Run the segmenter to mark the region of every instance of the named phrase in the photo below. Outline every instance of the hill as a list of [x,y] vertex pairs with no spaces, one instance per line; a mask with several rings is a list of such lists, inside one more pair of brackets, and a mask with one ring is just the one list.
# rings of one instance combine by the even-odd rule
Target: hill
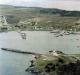
[[80,22],[79,24],[80,18],[80,11],[71,11],[59,9],[53,8],[49,8],[33,7],[26,7],[18,6],[4,5],[0,5],[0,15],[2,15],[6,16],[7,20],[7,22],[11,23],[10,24],[12,23],[21,26],[20,28],[24,30],[24,29],[31,30],[51,30],[55,29],[66,30],[75,30],[80,31]]
[[18,14],[22,13],[20,14],[25,13],[23,14],[29,13],[42,14],[59,14],[61,16],[65,16],[78,17],[80,16],[80,11],[71,11],[65,10],[54,8],[48,8],[34,7],[25,7],[19,6],[5,5],[0,5],[0,10],[1,8],[0,12],[5,13],[10,13],[14,12],[12,13],[16,14],[20,13]]

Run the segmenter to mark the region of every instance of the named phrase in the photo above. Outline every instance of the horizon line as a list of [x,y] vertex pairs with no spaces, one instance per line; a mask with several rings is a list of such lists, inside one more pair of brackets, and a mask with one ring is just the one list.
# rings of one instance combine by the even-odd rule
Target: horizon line
[[69,11],[80,11],[80,10],[76,10],[70,9],[71,10],[62,8],[55,7],[57,8],[51,7],[42,7],[38,6],[40,7],[36,6],[26,6],[20,5],[16,5],[4,4],[0,4],[1,5],[5,6],[5,5],[9,6],[18,7],[31,8],[39,8],[52,9],[56,9]]

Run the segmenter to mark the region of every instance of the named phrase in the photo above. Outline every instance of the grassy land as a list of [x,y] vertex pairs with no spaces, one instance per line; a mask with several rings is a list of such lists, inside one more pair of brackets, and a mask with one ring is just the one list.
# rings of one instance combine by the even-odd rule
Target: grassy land
[[[14,30],[18,29],[16,27],[17,25],[20,26],[19,29],[26,30],[51,30],[55,29],[66,30],[80,31],[80,23],[76,23],[80,20],[80,17],[75,16],[77,17],[70,16],[72,17],[68,16],[61,16],[59,13],[55,14],[54,13],[52,14],[53,13],[39,12],[42,11],[42,8],[30,8],[22,7],[24,8],[20,7],[15,7],[17,8],[13,7],[9,7],[7,8],[0,8],[0,14],[5,15],[7,15],[8,20],[7,18],[7,20],[8,22],[13,24],[12,29],[12,30],[16,29]],[[50,9],[43,9],[47,11]],[[9,16],[14,16],[12,18]]]

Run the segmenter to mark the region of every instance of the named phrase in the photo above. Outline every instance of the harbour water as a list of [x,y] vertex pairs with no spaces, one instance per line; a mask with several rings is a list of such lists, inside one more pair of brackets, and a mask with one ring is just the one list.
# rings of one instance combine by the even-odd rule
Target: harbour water
[[[26,33],[26,39],[22,39],[19,33],[17,32],[11,31],[13,32],[4,33],[0,33],[0,48],[9,48],[16,49],[24,51],[27,51],[39,53],[45,53],[49,51],[50,50],[59,50],[69,54],[71,53],[74,54],[80,54],[80,35],[73,35],[75,34],[66,35],[58,37],[55,37],[54,33],[50,33],[49,31],[28,31],[24,32]],[[34,58],[30,55],[26,55],[15,53],[14,53],[3,51],[0,50],[0,75],[33,75],[27,72],[25,72],[25,70],[29,65],[30,64],[29,61]]]

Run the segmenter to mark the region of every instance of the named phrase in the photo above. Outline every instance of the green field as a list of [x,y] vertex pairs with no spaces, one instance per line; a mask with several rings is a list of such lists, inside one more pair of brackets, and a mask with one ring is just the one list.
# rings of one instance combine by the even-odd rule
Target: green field
[[61,30],[65,30],[70,31],[68,30],[76,31],[80,31],[80,22],[79,24],[80,17],[79,13],[80,13],[79,11],[68,11],[57,9],[42,8],[32,7],[17,7],[11,6],[5,5],[7,6],[2,6],[0,5],[1,6],[0,9],[0,13],[1,15],[5,15],[7,18],[7,22],[11,24],[12,24],[12,30],[16,30],[17,29],[16,26],[20,26],[19,28],[23,30],[44,30],[44,31],[57,29]]

